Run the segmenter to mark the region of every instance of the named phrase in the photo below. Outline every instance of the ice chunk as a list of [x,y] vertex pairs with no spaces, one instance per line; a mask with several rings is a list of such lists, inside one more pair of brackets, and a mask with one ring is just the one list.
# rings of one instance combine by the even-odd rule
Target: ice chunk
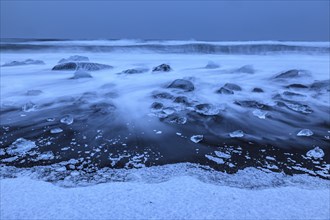
[[259,109],[254,109],[256,110],[252,110],[254,111],[252,112],[254,116],[255,116],[261,119],[265,119],[267,114],[267,112],[262,111]]
[[144,73],[149,71],[149,69],[145,68],[137,68],[133,69],[128,69],[123,71],[122,73],[127,74],[137,74]]
[[50,130],[50,133],[55,134],[63,132],[63,129],[59,128],[54,128]]
[[302,130],[298,132],[297,136],[312,136],[313,134],[313,132],[311,130],[307,129],[302,129]]
[[244,136],[244,132],[241,130],[237,130],[235,131],[234,131],[230,133],[229,134],[230,137],[234,138],[239,137],[243,137]]
[[23,155],[28,154],[26,153],[32,149],[37,147],[35,143],[35,142],[22,138],[18,138],[16,141],[11,144],[7,150],[6,150],[8,154],[13,155]]
[[218,164],[224,164],[225,163],[223,159],[222,158],[214,157],[210,155],[205,155],[206,158]]
[[218,108],[217,109],[214,105],[208,104],[199,104],[195,106],[195,111],[200,114],[210,116],[219,114],[219,112],[220,112]]
[[66,63],[62,63],[57,65],[52,68],[52,70],[76,70],[81,69],[89,71],[95,71],[108,69],[113,68],[113,67],[109,65],[96,63],[82,62],[68,62]]
[[30,112],[38,110],[37,109],[37,105],[31,102],[29,102],[25,104],[22,108],[23,111],[26,112]]
[[153,68],[152,72],[168,72],[172,70],[170,66],[167,64],[162,64],[158,66]]
[[67,115],[62,118],[60,120],[61,123],[69,125],[73,123],[74,119],[71,115]]
[[39,157],[36,158],[37,162],[39,160],[51,160],[55,158],[54,154],[52,153],[54,152],[48,151],[46,152],[45,152],[37,156]]
[[215,155],[221,158],[223,158],[227,159],[231,158],[231,155],[226,153],[224,153],[220,151],[215,151],[215,153],[214,151]]
[[318,147],[316,147],[313,149],[308,151],[306,154],[308,157],[313,157],[311,158],[318,159],[324,157],[325,153],[324,152],[321,148],[317,146]]
[[203,139],[203,135],[193,135],[190,139],[192,142],[197,143],[201,142]]
[[194,87],[193,83],[187,80],[181,79],[177,79],[173,81],[168,87],[168,88],[172,88],[181,89],[187,92],[195,90],[194,89]]

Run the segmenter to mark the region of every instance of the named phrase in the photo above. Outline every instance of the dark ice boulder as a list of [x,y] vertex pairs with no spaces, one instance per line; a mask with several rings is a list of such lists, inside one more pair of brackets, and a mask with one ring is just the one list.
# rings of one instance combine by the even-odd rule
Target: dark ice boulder
[[109,69],[113,67],[109,65],[95,63],[85,62],[68,62],[66,63],[59,64],[55,66],[54,66],[52,70],[78,70],[82,69],[88,71],[96,71],[100,70]]
[[274,77],[276,79],[285,79],[296,78],[305,76],[309,75],[308,72],[309,71],[303,70],[292,69],[281,73]]
[[177,79],[173,81],[168,87],[168,88],[172,88],[179,89],[183,90],[187,92],[195,90],[194,89],[194,85],[190,81],[182,79]]
[[14,61],[7,63],[3,64],[2,67],[13,66],[29,65],[41,65],[45,64],[44,62],[40,60],[27,59],[24,61]]
[[257,87],[253,89],[252,92],[259,93],[263,93],[264,92],[263,89]]
[[188,97],[183,96],[179,96],[175,98],[174,101],[176,103],[187,104],[185,105],[189,104],[189,102],[187,98]]
[[144,73],[149,71],[149,69],[145,68],[136,68],[134,69],[128,69],[121,72],[124,74],[135,74]]
[[81,61],[85,62],[89,62],[89,58],[84,56],[74,55],[75,56],[70,56],[70,57],[65,59],[65,58],[62,59],[57,63],[61,64],[59,63],[74,62],[79,62],[77,61],[83,62]]
[[152,102],[151,109],[155,110],[159,110],[163,109],[164,105],[162,103],[158,102],[154,102],[153,104]]
[[224,87],[221,87],[218,91],[217,89],[217,93],[224,94],[228,94],[226,95],[230,94],[234,94],[235,93],[231,90]]
[[152,72],[168,72],[172,70],[170,66],[167,64],[162,64],[158,66],[153,68]]
[[235,72],[242,73],[247,73],[251,74],[255,73],[255,70],[253,66],[251,65],[245,65],[241,67],[236,70],[235,71]]
[[241,87],[236,84],[230,83],[226,83],[223,87],[230,90],[236,91],[240,91],[243,89]]
[[286,86],[286,88],[299,89],[304,89],[309,87],[307,86],[302,84],[294,83],[295,84],[290,84]]
[[207,65],[204,67],[207,69],[215,69],[220,67],[221,66],[217,64],[212,61],[209,61]]
[[87,72],[83,70],[80,69],[78,70],[74,73],[74,75],[71,79],[87,78],[92,78],[91,74],[90,74]]

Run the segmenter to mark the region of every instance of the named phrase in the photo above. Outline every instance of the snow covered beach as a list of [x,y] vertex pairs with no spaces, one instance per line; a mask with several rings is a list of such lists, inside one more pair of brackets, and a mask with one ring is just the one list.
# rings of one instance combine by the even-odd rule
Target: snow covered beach
[[[258,218],[317,219],[329,218],[329,134],[329,43],[291,42],[148,42],[124,41],[45,41],[1,42],[1,135],[0,139],[1,185],[1,216],[5,219],[62,218],[151,218],[198,219]],[[126,198],[131,198],[128,204],[122,205]],[[92,207],[96,209],[92,212],[83,207]],[[248,179],[257,174],[258,178]]]

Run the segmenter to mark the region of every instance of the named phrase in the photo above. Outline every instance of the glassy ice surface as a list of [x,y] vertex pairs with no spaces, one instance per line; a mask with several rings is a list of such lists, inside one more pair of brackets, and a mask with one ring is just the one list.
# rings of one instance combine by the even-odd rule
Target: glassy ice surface
[[229,134],[230,137],[234,138],[243,137],[244,136],[244,132],[241,130],[238,130],[234,131],[230,133]]
[[304,129],[300,131],[299,131],[297,135],[298,136],[312,136],[313,134],[314,133],[310,130],[308,129]]

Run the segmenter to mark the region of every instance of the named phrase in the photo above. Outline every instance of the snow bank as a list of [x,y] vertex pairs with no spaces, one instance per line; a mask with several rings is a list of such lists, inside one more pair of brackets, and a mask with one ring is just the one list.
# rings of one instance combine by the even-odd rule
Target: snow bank
[[1,180],[1,219],[148,219],[152,218],[159,219],[287,219],[328,219],[330,214],[329,204],[330,198],[329,189],[309,189],[291,186],[258,190],[236,188],[205,183],[189,176],[180,176],[165,182],[152,184],[148,183],[116,182],[101,184],[95,186],[74,188],[62,188],[48,183],[27,178],[5,179]]

